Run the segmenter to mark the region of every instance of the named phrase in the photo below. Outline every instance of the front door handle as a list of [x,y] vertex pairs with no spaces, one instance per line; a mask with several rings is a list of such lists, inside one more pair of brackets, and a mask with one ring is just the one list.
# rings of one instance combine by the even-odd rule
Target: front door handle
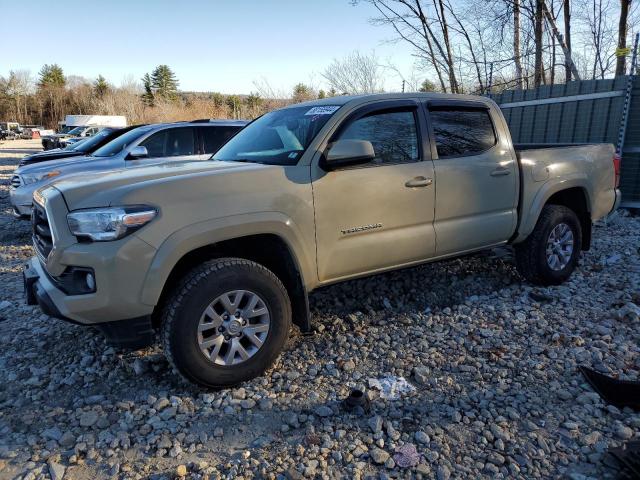
[[492,176],[505,176],[510,174],[511,173],[511,169],[503,167],[498,167],[489,174]]
[[418,176],[410,180],[405,183],[405,186],[410,188],[417,187],[424,187],[429,186],[433,183],[433,179],[422,176]]

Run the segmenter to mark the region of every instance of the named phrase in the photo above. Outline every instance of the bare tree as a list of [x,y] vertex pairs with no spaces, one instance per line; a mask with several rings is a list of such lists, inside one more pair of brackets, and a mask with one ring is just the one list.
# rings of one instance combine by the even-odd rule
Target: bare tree
[[620,11],[618,29],[618,50],[619,48],[616,64],[615,76],[625,75],[626,65],[625,61],[626,57],[623,53],[624,49],[626,49],[626,45],[628,24],[628,20],[629,12],[632,0],[620,0]]
[[383,91],[383,81],[382,74],[383,70],[374,52],[368,55],[355,51],[341,59],[334,59],[332,62],[321,74],[331,87],[339,92],[352,94],[375,93]]
[[523,72],[521,56],[520,39],[520,33],[521,29],[520,22],[520,0],[513,0],[513,52],[515,68],[516,82],[517,87],[521,89],[523,86]]
[[[571,54],[571,9],[570,0],[564,0],[563,3],[564,31],[564,40],[566,47],[568,53]],[[571,81],[571,77],[572,69],[570,64],[570,60],[565,56],[565,81],[567,82]]]

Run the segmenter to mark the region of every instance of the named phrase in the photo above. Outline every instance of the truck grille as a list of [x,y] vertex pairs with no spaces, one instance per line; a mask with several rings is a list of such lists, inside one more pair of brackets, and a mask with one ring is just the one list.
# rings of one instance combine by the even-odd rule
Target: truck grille
[[22,180],[20,176],[18,175],[13,175],[11,179],[11,187],[16,189],[22,186]]
[[53,248],[53,240],[46,212],[42,206],[34,202],[32,213],[32,224],[33,232],[32,236],[34,247],[39,255],[46,259]]

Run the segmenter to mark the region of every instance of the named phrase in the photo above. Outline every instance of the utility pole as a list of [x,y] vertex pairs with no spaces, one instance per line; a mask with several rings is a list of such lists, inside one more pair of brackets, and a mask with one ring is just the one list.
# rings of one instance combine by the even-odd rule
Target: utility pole
[[402,93],[405,93],[405,81],[403,78],[402,83]]

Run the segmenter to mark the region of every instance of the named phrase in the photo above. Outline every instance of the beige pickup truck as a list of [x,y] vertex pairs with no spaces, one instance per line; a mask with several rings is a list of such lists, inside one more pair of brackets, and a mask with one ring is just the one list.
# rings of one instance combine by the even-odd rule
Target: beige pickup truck
[[229,386],[260,375],[277,357],[294,322],[305,332],[311,330],[307,292],[328,284],[507,244],[514,246],[519,272],[532,284],[557,285],[567,279],[577,265],[581,250],[590,248],[592,223],[616,208],[618,199],[616,161],[612,145],[514,145],[498,105],[482,97],[435,94],[389,94],[330,98],[287,107],[267,114],[248,125],[207,161],[174,163],[109,171],[99,176],[66,177],[35,192],[32,235],[36,253],[24,272],[26,301],[39,304],[47,315],[98,327],[113,343],[136,348],[149,343],[158,329],[168,358],[184,378],[205,386]]

